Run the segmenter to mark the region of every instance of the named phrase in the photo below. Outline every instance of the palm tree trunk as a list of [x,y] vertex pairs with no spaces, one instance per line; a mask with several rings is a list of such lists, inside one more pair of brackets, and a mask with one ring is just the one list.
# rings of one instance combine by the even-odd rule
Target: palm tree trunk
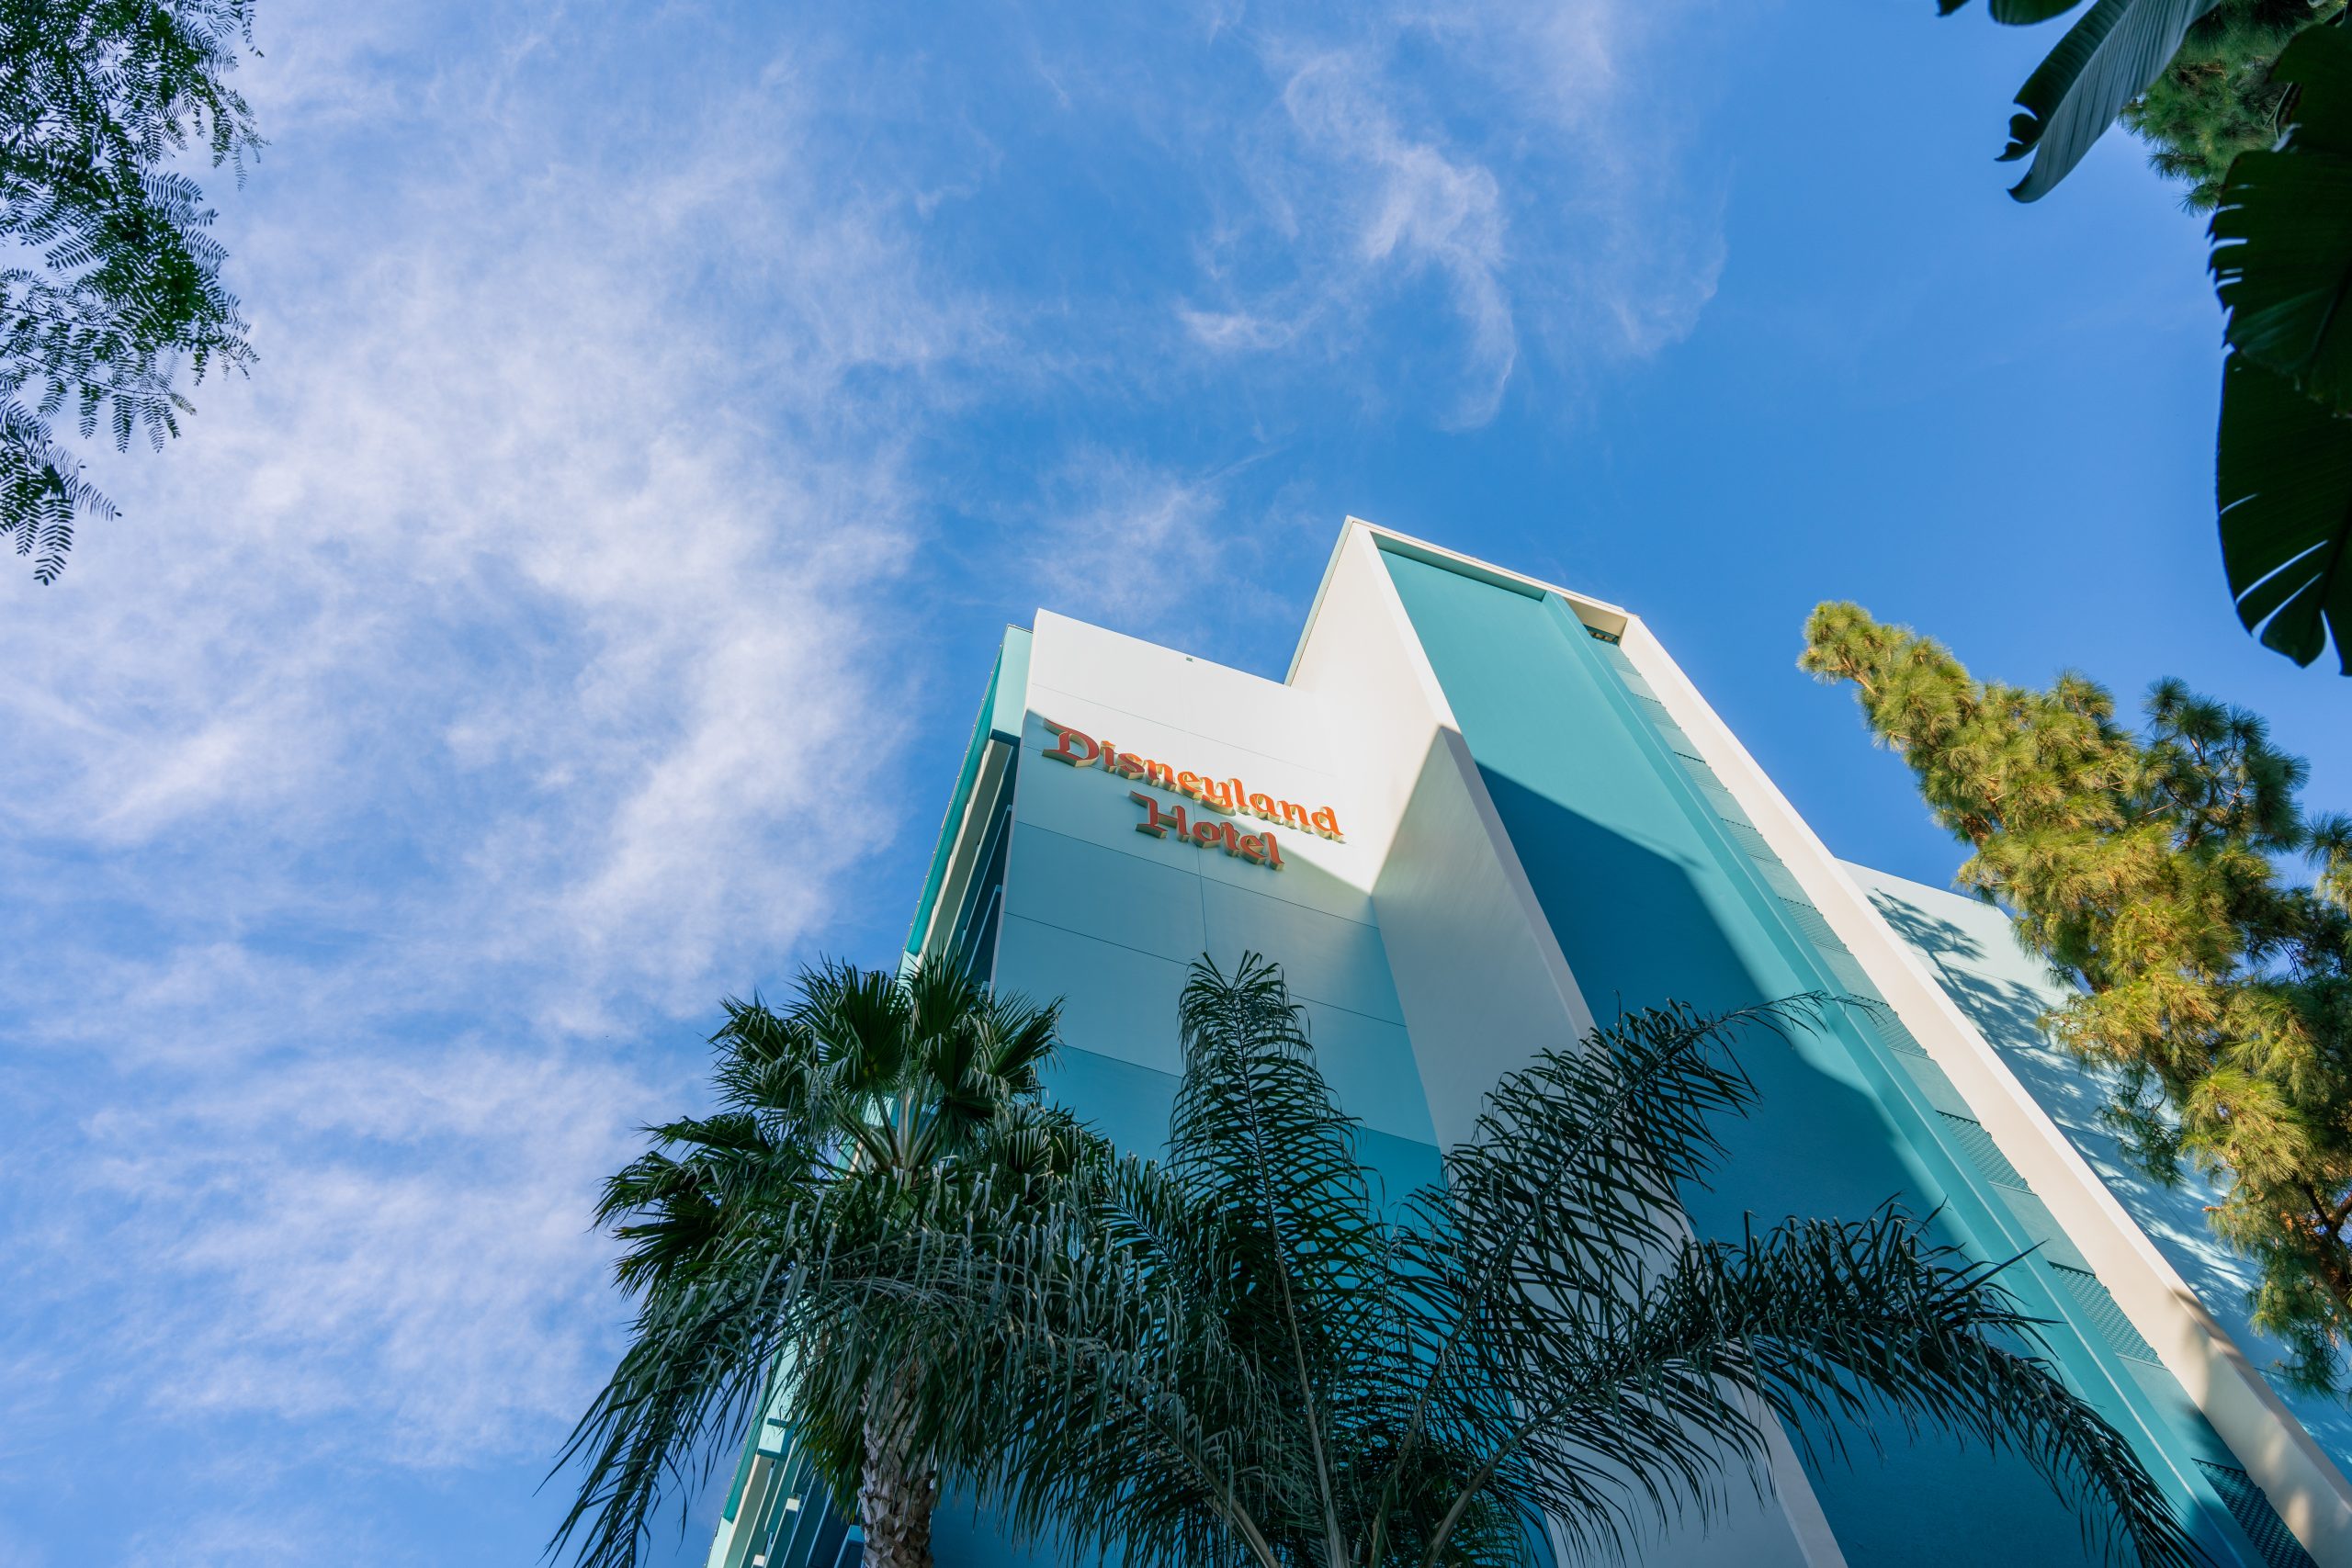
[[865,1541],[860,1568],[932,1568],[931,1523],[938,1495],[937,1471],[913,1452],[910,1403],[914,1379],[912,1367],[901,1370],[878,1404],[869,1406],[865,1431],[865,1461],[858,1495],[859,1523]]

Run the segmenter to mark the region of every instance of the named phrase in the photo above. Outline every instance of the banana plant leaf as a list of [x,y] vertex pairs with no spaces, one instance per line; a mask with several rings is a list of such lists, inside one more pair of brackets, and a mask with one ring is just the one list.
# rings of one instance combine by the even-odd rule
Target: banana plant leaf
[[2242,622],[2264,645],[2307,667],[2324,651],[2331,632],[2343,672],[2352,676],[2352,419],[2305,395],[2289,379],[2240,352],[2232,354],[2225,367],[2217,465],[2221,541],[2230,589]]
[[2319,27],[2299,35],[2280,56],[2272,80],[2299,86],[2294,125],[2278,151],[2241,153],[2229,171],[2211,225],[2214,246],[2211,264],[2228,318],[2224,335],[2240,355],[2290,379],[2299,390],[2340,412],[2352,411],[2352,312],[2344,309],[2352,291],[2352,36],[2338,27]]
[[[2083,158],[2130,101],[2144,91],[2169,64],[2193,24],[2220,0],[2096,0],[2017,92],[2010,141],[2000,159],[2013,161],[2031,154],[2034,162],[2010,194],[2020,201],[2034,201],[2056,186]],[[1990,12],[1996,22],[2012,25],[2037,23],[2075,9],[2080,0],[1991,0]],[[1966,0],[1942,0],[1941,10],[1948,15]]]

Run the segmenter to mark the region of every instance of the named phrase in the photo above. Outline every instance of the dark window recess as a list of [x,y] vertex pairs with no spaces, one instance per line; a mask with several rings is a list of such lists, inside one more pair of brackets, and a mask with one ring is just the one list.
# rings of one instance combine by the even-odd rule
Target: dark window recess
[[1620,635],[1604,631],[1589,626],[1585,628],[1592,638],[1608,645],[1616,646],[1621,642]]
[[956,954],[968,971],[985,982],[989,977],[1001,913],[1002,894],[1009,852],[1012,792],[1009,779],[1002,804],[989,828],[981,867],[972,879],[953,937]]
[[2244,1470],[2201,1460],[2197,1461],[2231,1514],[2261,1553],[2266,1568],[2318,1568],[2315,1562],[2273,1508],[2266,1495]]
[[986,983],[992,978],[993,963],[1001,917],[1002,889],[1001,884],[992,889],[979,919],[967,932],[961,957],[966,971]]
[[745,1565],[763,1561],[765,1568],[835,1568],[845,1562],[854,1563],[862,1553],[862,1537],[851,1522],[835,1514],[811,1463],[797,1448],[778,1461],[783,1469],[758,1520],[739,1522],[739,1530],[749,1530],[748,1540],[739,1536],[731,1560]]

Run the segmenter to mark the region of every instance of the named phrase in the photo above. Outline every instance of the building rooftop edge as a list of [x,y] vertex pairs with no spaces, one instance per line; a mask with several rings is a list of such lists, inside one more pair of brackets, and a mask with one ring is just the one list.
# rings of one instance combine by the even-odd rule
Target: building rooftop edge
[[1580,618],[1613,634],[1640,618],[1621,606],[1369,521],[1349,513],[1335,541],[1283,681],[1286,684],[1293,681],[1316,624],[1341,553],[1352,533],[1360,529],[1393,550],[1502,585],[1533,591],[1536,596],[1555,592],[1577,609]]

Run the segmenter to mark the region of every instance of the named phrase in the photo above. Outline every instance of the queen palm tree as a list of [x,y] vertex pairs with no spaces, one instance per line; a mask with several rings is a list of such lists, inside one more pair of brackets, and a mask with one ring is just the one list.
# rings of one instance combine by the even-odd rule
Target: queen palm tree
[[2035,1358],[2036,1326],[1986,1266],[1939,1245],[1893,1205],[1856,1221],[1792,1220],[1733,1243],[1692,1237],[1672,1200],[1722,1155],[1709,1124],[1755,1098],[1731,1048],[1743,1034],[1815,1026],[1833,1002],[1815,996],[1712,1017],[1676,1004],[1623,1018],[1500,1082],[1470,1139],[1447,1154],[1443,1182],[1390,1213],[1323,1077],[1278,968],[1248,954],[1232,975],[1200,961],[1181,1002],[1184,1059],[1165,1159],[1065,1160],[1052,1180],[933,1188],[876,1226],[849,1218],[787,1271],[741,1257],[718,1266],[702,1308],[686,1300],[662,1332],[690,1339],[716,1319],[759,1328],[763,1356],[818,1345],[817,1364],[857,1370],[838,1387],[873,1388],[873,1368],[923,1367],[921,1396],[899,1405],[906,1451],[951,1456],[954,1473],[1012,1533],[1131,1563],[1310,1568],[1427,1568],[1618,1555],[1649,1524],[1716,1511],[1743,1480],[1763,1488],[1771,1425],[1830,1450],[1879,1417],[1941,1424],[2025,1457],[2079,1508],[2087,1534],[2154,1565],[2193,1562],[2196,1552],[2126,1439]]
[[780,1385],[794,1425],[842,1506],[861,1523],[870,1568],[921,1568],[930,1562],[929,1531],[945,1454],[914,1419],[948,1370],[849,1324],[792,1318],[800,1334],[783,1339],[770,1297],[838,1251],[874,1248],[971,1206],[1021,1201],[1095,1146],[1066,1115],[1041,1107],[1038,1071],[1055,1046],[1058,1008],[992,995],[958,966],[934,963],[901,976],[829,964],[804,973],[787,1009],[730,999],[716,1043],[717,1112],[650,1129],[656,1145],[608,1181],[596,1215],[624,1245],[616,1278],[639,1303],[631,1342],[611,1379],[573,1433],[562,1461],[584,1465],[582,1489],[557,1537],[592,1568],[635,1563],[664,1484],[688,1477],[744,1430]]
[[777,1323],[834,1324],[850,1309],[893,1349],[962,1360],[969,1378],[942,1380],[919,1425],[977,1461],[966,1479],[1012,1530],[1133,1562],[1319,1568],[1496,1564],[1617,1555],[1649,1524],[1716,1510],[1741,1480],[1764,1487],[1770,1422],[1818,1447],[1887,1416],[1941,1424],[2026,1458],[2078,1507],[2088,1534],[2150,1564],[2193,1562],[2196,1552],[2126,1439],[2035,1357],[2035,1325],[1986,1266],[1939,1245],[1893,1205],[1856,1221],[1792,1220],[1731,1243],[1693,1238],[1670,1199],[1722,1154],[1709,1122],[1748,1106],[1755,1092],[1729,1049],[1741,1033],[1813,1026],[1833,1002],[1813,996],[1709,1018],[1679,1004],[1634,1014],[1505,1078],[1434,1187],[1390,1215],[1322,1077],[1278,969],[1250,955],[1230,976],[1201,961],[1181,1003],[1185,1060],[1165,1162],[1102,1161],[1074,1171],[1045,1211],[1010,1201],[841,1253],[772,1297]]

